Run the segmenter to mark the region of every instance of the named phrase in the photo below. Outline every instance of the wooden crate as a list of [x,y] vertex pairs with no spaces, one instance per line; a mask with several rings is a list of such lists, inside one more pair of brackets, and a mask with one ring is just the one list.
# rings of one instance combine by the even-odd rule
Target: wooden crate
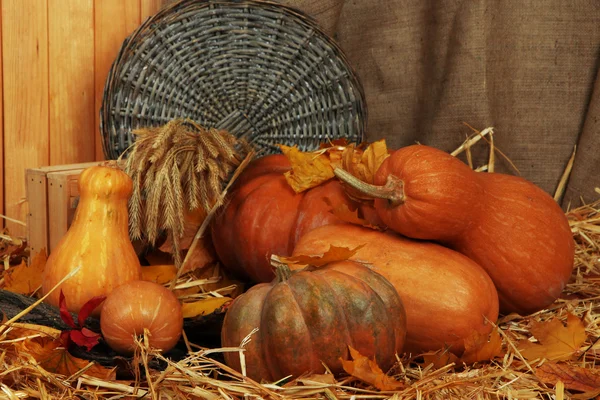
[[26,170],[26,193],[29,209],[27,217],[27,238],[31,251],[35,253],[45,248],[48,254],[54,249],[71,224],[76,209],[79,196],[78,189],[78,176],[87,167],[99,165],[102,161],[86,163],[51,166]]

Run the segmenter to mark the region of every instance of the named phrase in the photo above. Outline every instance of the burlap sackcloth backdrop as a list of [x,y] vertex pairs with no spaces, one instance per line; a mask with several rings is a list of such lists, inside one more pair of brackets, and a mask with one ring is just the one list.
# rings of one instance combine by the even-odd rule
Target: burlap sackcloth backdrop
[[[477,1],[391,0],[280,0],[281,3],[295,7],[311,15],[340,44],[364,85],[369,113],[367,139],[374,140],[385,137],[390,146],[402,146],[417,142],[434,146],[450,151],[457,147],[470,131],[462,122],[467,122],[476,128],[495,127],[495,143],[518,167],[521,175],[553,194],[575,145],[577,149],[576,161],[562,204],[580,205],[580,196],[586,201],[598,199],[593,189],[600,186],[600,83],[597,78],[600,44],[600,1],[588,0]],[[498,159],[497,170],[502,173],[510,170],[509,164]],[[477,165],[485,163],[484,145],[475,158]]]

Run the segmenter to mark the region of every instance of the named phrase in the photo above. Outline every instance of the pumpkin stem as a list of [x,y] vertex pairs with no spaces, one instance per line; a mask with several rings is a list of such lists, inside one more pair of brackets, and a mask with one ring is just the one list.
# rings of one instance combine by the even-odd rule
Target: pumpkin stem
[[288,265],[284,263],[277,263],[275,266],[275,270],[276,278],[278,283],[284,282],[290,279],[292,275],[292,273]]
[[334,169],[334,173],[340,180],[362,193],[374,198],[379,198],[388,200],[392,206],[403,205],[406,199],[404,192],[404,184],[402,180],[395,176],[391,175],[388,176],[386,184],[382,186],[373,185],[365,182],[356,177],[347,171],[338,167]]

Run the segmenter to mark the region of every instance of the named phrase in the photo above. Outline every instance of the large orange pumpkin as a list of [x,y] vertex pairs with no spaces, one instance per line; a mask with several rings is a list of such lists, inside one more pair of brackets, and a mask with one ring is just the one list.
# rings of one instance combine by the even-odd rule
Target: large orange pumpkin
[[298,194],[293,191],[285,179],[284,172],[290,169],[290,163],[284,155],[269,155],[253,161],[240,176],[228,196],[226,204],[222,210],[216,217],[211,226],[213,242],[217,255],[225,267],[241,276],[257,282],[269,282],[275,277],[270,261],[271,254],[290,255],[298,238],[303,234],[316,227],[340,221],[331,211],[332,205],[345,204],[351,208],[352,203],[339,182],[332,180],[319,186]]
[[[375,208],[384,223],[392,229],[408,237],[438,241],[470,257],[485,269],[494,282],[499,292],[501,309],[505,313],[514,312],[528,314],[545,308],[558,298],[571,275],[574,261],[574,243],[567,218],[562,210],[550,195],[532,183],[520,177],[504,174],[475,172],[460,160],[443,151],[424,145],[413,145],[395,151],[383,163],[377,172],[374,186],[353,182],[354,186],[375,197]],[[336,173],[349,183],[353,179],[338,169]]]
[[[339,261],[311,270],[303,270],[291,274],[287,266],[282,266],[274,282],[258,284],[234,300],[227,313],[222,328],[222,346],[227,347],[238,347],[257,328],[245,345],[244,353],[247,375],[256,380],[275,381],[290,375],[296,377],[305,373],[325,373],[324,363],[334,374],[343,372],[341,360],[349,360],[349,345],[364,355],[375,360],[386,371],[396,362],[396,354],[401,353],[404,344],[406,329],[406,318],[402,301],[392,285],[380,275],[359,263],[350,261]],[[236,352],[225,352],[225,360],[228,365],[241,372],[240,354]]]
[[452,352],[459,354],[464,350],[464,340],[474,332],[485,334],[490,333],[498,315],[498,295],[492,281],[482,268],[469,258],[455,251],[434,243],[409,239],[392,232],[382,232],[350,224],[326,225],[310,231],[299,240],[294,251],[294,255],[319,255],[324,253],[332,246],[355,248],[362,246],[351,259],[365,264],[386,278],[396,289],[403,302],[407,316],[407,334],[405,350],[416,353],[448,347]]

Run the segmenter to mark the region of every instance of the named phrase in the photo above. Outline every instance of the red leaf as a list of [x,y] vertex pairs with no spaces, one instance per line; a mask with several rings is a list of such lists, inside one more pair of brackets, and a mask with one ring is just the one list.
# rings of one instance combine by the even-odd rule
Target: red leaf
[[63,347],[68,348],[70,344],[70,331],[63,331],[62,333],[61,331],[60,337],[59,339]]
[[106,298],[106,296],[95,296],[89,300],[84,304],[79,312],[78,317],[78,322],[80,327],[84,327],[85,321],[88,317]]
[[81,329],[81,332],[84,336],[92,338],[91,337],[99,336],[98,335],[98,334],[92,331],[85,327]]
[[71,314],[67,308],[66,300],[63,291],[61,290],[59,299],[60,311],[61,319],[68,325],[73,328],[76,328],[73,318]]
[[100,336],[99,334],[96,334],[84,327],[82,331],[76,330],[70,331],[70,339],[76,344],[80,346],[86,347],[89,352],[94,346],[98,344]]

